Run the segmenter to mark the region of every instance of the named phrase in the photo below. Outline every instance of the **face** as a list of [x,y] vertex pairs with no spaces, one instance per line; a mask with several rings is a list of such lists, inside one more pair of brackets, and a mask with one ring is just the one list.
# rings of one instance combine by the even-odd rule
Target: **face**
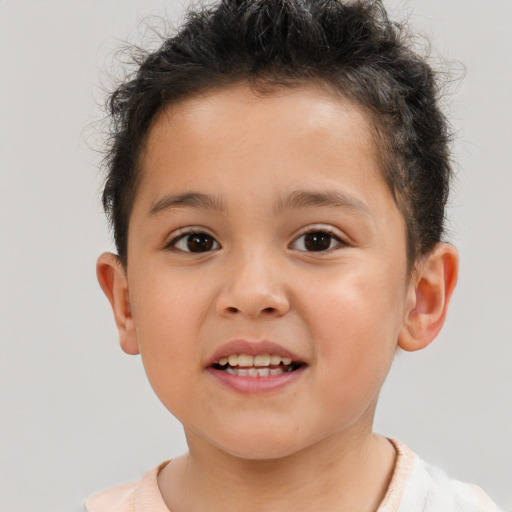
[[141,178],[130,221],[126,278],[133,332],[127,334],[126,347],[135,344],[140,351],[149,380],[164,405],[183,423],[188,437],[238,456],[254,459],[284,457],[328,439],[341,439],[370,430],[377,397],[392,360],[403,323],[409,289],[404,221],[379,171],[379,161],[366,116],[357,106],[313,87],[279,91],[258,97],[242,84],[190,99],[161,113],[152,126],[141,164]]

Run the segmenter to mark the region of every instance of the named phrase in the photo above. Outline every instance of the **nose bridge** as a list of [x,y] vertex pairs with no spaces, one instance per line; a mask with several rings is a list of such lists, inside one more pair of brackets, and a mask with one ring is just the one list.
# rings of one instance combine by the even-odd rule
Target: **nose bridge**
[[278,316],[284,314],[289,308],[288,300],[284,284],[284,276],[280,262],[275,250],[263,244],[251,244],[251,247],[234,251],[230,256],[227,266],[225,281],[217,300],[217,310],[219,314],[242,314],[249,317],[272,314]]

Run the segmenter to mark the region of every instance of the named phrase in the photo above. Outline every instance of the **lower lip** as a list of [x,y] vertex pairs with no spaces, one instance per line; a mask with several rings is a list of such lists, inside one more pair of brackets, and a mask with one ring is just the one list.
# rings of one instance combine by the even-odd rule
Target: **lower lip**
[[258,394],[267,393],[279,390],[291,384],[301,377],[307,366],[303,366],[293,371],[271,376],[258,376],[254,377],[234,375],[222,370],[219,370],[212,367],[207,368],[208,373],[218,380],[224,385],[240,393],[249,394]]

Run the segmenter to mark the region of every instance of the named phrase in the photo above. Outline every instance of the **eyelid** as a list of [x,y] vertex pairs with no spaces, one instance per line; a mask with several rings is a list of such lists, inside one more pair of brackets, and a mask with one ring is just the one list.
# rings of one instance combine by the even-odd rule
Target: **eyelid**
[[174,245],[178,240],[186,236],[196,234],[205,234],[213,238],[220,249],[221,245],[216,236],[212,234],[210,230],[202,226],[185,226],[187,227],[182,227],[175,230],[168,235],[163,245],[164,249],[174,250],[177,252],[188,252],[180,249],[176,249]]
[[301,237],[310,233],[326,233],[337,240],[339,244],[332,248],[328,249],[324,251],[305,251],[301,250],[301,252],[314,252],[319,254],[324,253],[329,253],[341,247],[344,247],[350,245],[348,237],[341,232],[337,229],[330,225],[320,224],[313,224],[315,225],[310,225],[303,228],[295,235],[292,241],[287,247],[293,248],[291,246]]

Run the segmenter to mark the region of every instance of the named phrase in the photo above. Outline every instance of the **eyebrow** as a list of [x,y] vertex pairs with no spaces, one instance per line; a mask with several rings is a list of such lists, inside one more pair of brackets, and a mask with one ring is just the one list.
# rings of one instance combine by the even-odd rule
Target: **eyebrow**
[[284,210],[314,207],[341,207],[352,210],[357,213],[363,214],[373,220],[373,216],[368,206],[361,200],[351,195],[338,191],[326,190],[328,191],[295,191],[278,201],[276,208],[276,214]]
[[183,207],[189,207],[209,210],[224,211],[226,210],[226,204],[220,197],[194,192],[188,192],[180,194],[168,194],[158,200],[154,201],[148,213],[148,216],[152,216],[164,210]]
[[[299,209],[317,207],[340,207],[352,210],[357,213],[361,213],[373,220],[373,216],[369,208],[364,202],[353,196],[339,191],[301,191],[299,190],[279,199],[276,204],[275,213],[278,214],[286,210]],[[221,197],[195,192],[186,192],[181,194],[169,194],[153,202],[148,214],[151,217],[165,210],[184,207],[194,208],[224,212],[228,209],[226,203]]]

